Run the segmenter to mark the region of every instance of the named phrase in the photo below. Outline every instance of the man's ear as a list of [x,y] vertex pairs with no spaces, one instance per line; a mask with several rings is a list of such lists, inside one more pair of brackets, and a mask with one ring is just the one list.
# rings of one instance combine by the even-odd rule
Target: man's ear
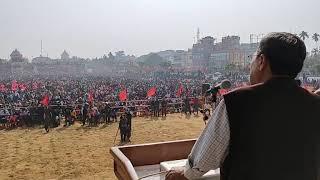
[[263,54],[261,54],[259,58],[258,65],[258,67],[259,71],[263,71],[264,70],[268,67],[268,62],[265,55]]

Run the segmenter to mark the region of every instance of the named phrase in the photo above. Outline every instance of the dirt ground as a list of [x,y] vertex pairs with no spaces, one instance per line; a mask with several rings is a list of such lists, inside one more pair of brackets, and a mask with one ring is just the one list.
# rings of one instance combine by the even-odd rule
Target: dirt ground
[[[7,130],[0,130],[0,180],[9,179],[116,179],[113,172],[113,162],[109,150],[113,145],[115,135],[118,127],[117,122],[110,125],[101,125],[98,127],[81,127],[79,123],[67,128],[59,127],[51,130],[47,135],[42,128]],[[196,118],[193,114],[190,118],[180,114],[173,114],[164,119],[160,117],[158,119],[142,118],[133,118],[133,135],[130,144],[135,144],[194,138],[197,137],[204,127],[204,124],[200,115]],[[116,141],[119,142],[119,135]]]

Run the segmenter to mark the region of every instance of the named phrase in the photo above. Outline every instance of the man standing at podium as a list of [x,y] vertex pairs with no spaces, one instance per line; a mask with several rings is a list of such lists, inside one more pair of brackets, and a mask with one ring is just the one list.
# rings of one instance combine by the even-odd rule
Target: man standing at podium
[[320,180],[320,174],[320,103],[319,97],[298,86],[294,79],[301,70],[306,56],[306,48],[304,42],[295,35],[287,33],[271,33],[262,39],[257,50],[252,59],[250,71],[250,80],[251,86],[235,90],[225,95],[213,114],[204,130],[196,142],[188,158],[186,166],[182,169],[171,170],[167,175],[165,179],[194,179],[200,177],[210,170],[220,168],[221,180]]

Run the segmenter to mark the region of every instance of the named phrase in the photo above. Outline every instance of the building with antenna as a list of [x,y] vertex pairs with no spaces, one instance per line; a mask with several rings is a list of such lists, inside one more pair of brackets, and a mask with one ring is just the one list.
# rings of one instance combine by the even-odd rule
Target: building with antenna
[[212,53],[213,53],[215,40],[213,37],[209,36],[208,36],[201,39],[195,44],[193,44],[193,46],[191,50],[192,52],[192,62],[194,67],[203,68],[208,66],[209,59]]
[[[222,37],[221,42],[216,42],[216,39],[210,36],[207,36],[201,39],[197,40],[197,43],[193,44],[193,46],[191,50],[192,54],[192,61],[193,67],[203,70],[208,70],[210,71],[223,70],[229,63],[238,67],[246,67],[250,63],[251,55],[257,50],[260,35],[256,38],[257,42],[254,41],[253,35],[250,35],[250,43],[240,43],[240,36],[228,36]],[[200,32],[198,28],[197,35],[197,39],[198,39]]]
[[[47,56],[49,55],[45,56],[43,56],[43,43],[41,39],[40,46],[40,56],[38,57],[33,58],[31,62],[34,64],[49,64],[51,63],[51,59]],[[38,74],[38,71],[36,67],[35,68],[35,73]]]
[[250,43],[240,43],[240,37],[235,35],[222,37],[221,42],[217,42],[216,39],[211,36],[207,36],[203,38],[200,37],[200,30],[201,29],[197,28],[195,43],[193,44],[192,48],[187,51],[177,51],[171,50],[161,51],[156,53],[166,60],[171,62],[172,66],[178,68],[190,68],[194,70],[217,71],[217,70],[222,71],[227,65],[231,64],[235,66],[240,68],[247,67],[250,62],[252,54],[255,52],[258,46],[258,42],[260,41],[260,35],[256,37],[253,35],[250,36]]

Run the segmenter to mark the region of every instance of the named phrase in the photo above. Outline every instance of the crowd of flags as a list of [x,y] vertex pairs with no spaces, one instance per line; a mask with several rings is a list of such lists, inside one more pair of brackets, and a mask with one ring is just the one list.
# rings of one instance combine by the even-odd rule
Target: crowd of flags
[[[14,79],[11,83],[11,91],[15,92],[19,90],[24,91],[25,91],[30,88],[30,89],[35,90],[39,88],[39,83],[35,82],[31,83],[30,87],[27,85],[23,83],[19,83],[15,80]],[[121,89],[123,89],[119,92],[118,96],[119,100],[124,102],[128,100],[128,91],[122,84]],[[187,88],[185,90],[184,85],[180,83],[177,88],[176,95],[177,97],[181,97],[184,94],[188,95],[190,93]],[[94,94],[92,90],[89,90],[88,92],[84,94],[83,100],[89,103],[93,103],[94,99]],[[156,86],[152,86],[147,92],[146,97],[150,98],[156,96],[157,92],[157,88]],[[45,94],[40,102],[43,106],[48,106],[50,101],[50,99],[49,95]],[[9,90],[5,84],[0,84],[0,92],[6,92]],[[227,90],[220,90],[220,94],[224,94],[228,91]]]

